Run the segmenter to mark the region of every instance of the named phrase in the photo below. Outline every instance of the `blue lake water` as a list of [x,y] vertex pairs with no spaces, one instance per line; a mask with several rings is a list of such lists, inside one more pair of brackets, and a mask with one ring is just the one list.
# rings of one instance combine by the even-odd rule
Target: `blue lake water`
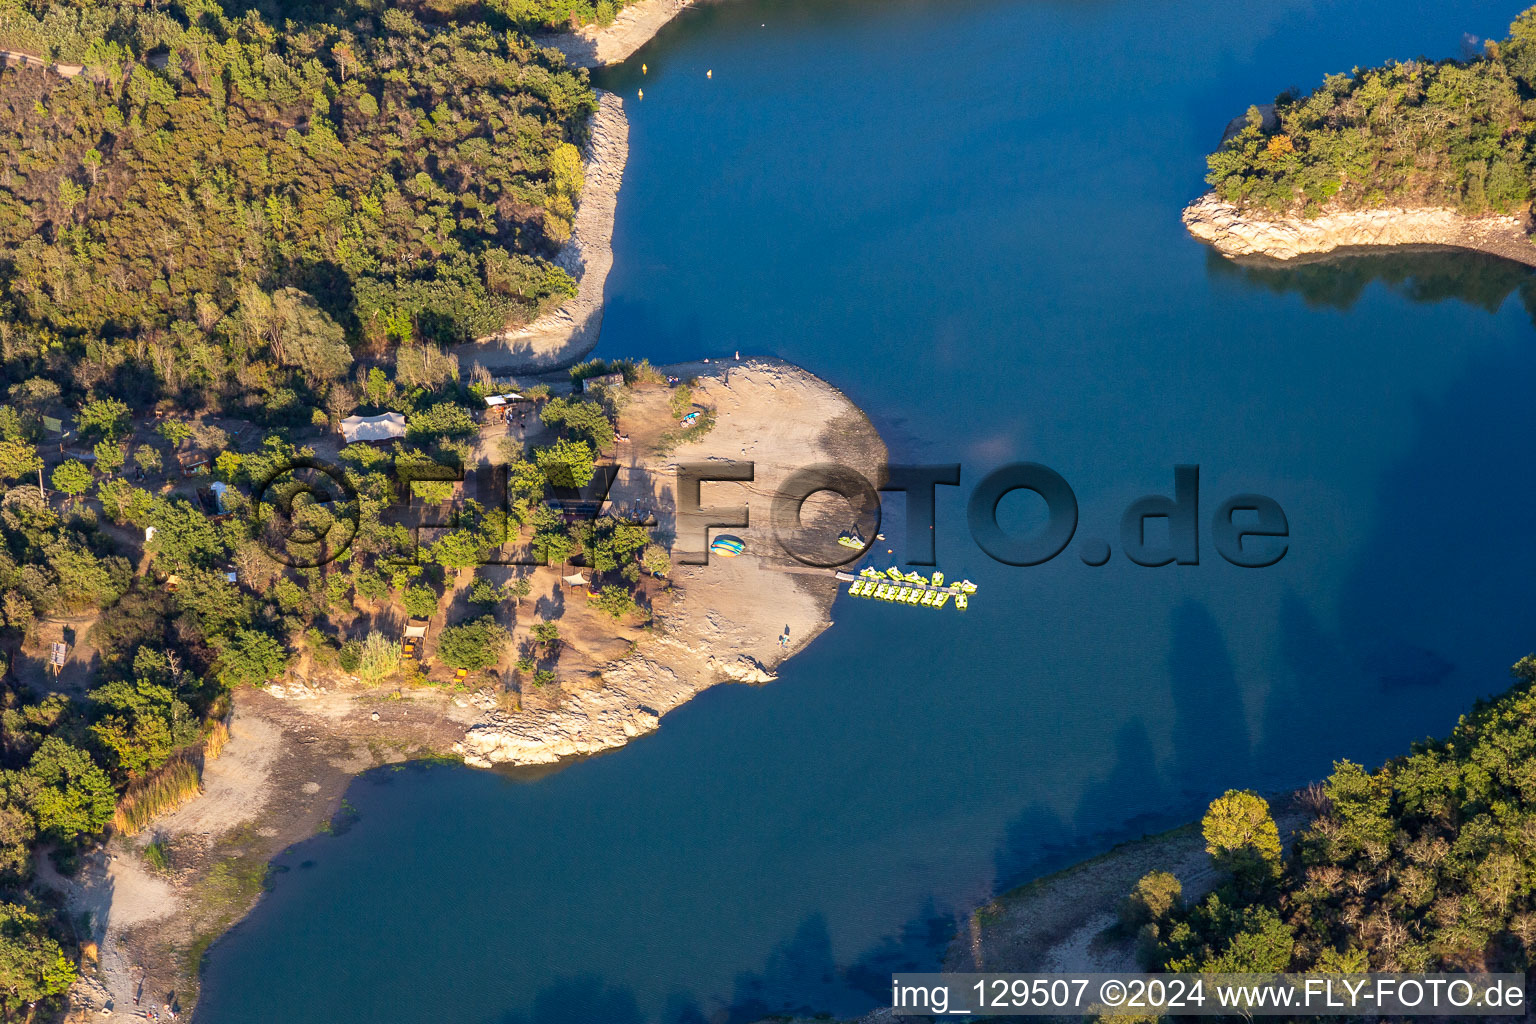
[[[1336,756],[1375,762],[1451,725],[1475,698],[1504,688],[1507,666],[1536,646],[1536,545],[1528,530],[1536,483],[1532,275],[1482,256],[1400,253],[1290,269],[1246,269],[1212,257],[1178,222],[1226,120],[1287,87],[1392,57],[1459,55],[1465,36],[1501,35],[1519,3],[1363,0],[1131,2],[738,0],[689,10],[628,65],[600,77],[626,96],[633,128],[600,354],[671,361],[731,353],[780,355],[826,377],[869,412],[899,461],[963,463],[962,487],[939,490],[939,564],[982,586],[969,612],[936,614],[840,599],[832,628],[767,687],[712,689],[630,747],[532,781],[450,767],[374,772],[352,786],[356,826],[285,853],[270,897],[209,954],[198,1020],[214,1024],[468,1021],[492,1024],[740,1020],[793,1008],[849,1014],[877,1004],[893,968],[933,964],[958,907],[1124,838],[1187,819],[1227,786],[1279,790],[1322,776]],[[1018,458],[1046,463],[1067,477],[1082,507],[1078,538],[1105,537],[1117,550],[1108,566],[1088,568],[1074,546],[1046,565],[1017,569],[989,562],[965,532],[965,497],[988,470]],[[1119,514],[1137,496],[1171,492],[1178,463],[1201,465],[1201,564],[1142,569],[1119,554]],[[1220,560],[1204,532],[1211,509],[1238,491],[1277,499],[1291,523],[1290,552],[1273,568],[1242,570]],[[1015,526],[1039,518],[1023,495],[1002,507]]]

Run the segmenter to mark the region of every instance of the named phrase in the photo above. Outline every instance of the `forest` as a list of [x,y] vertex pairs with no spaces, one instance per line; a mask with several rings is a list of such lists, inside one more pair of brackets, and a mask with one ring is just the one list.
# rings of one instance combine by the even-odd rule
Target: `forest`
[[1348,761],[1337,762],[1329,779],[1299,795],[1310,820],[1286,849],[1265,800],[1252,792],[1230,791],[1212,803],[1201,825],[1208,849],[1223,880],[1214,892],[1186,903],[1179,880],[1167,872],[1152,872],[1139,882],[1123,908],[1123,926],[1138,932],[1141,959],[1151,969],[1212,972],[1328,972],[1525,971],[1536,948],[1536,659],[1534,655],[1514,665],[1514,688],[1465,714],[1448,737],[1414,744],[1411,752],[1372,771]]
[[[381,0],[259,3],[0,0],[0,49],[36,56],[0,69],[0,591],[0,1018],[53,1013],[90,951],[91,931],[38,876],[40,864],[71,876],[108,834],[143,834],[155,817],[198,793],[202,768],[223,750],[233,691],[280,677],[301,651],[318,668],[350,674],[365,684],[434,685],[394,636],[345,630],[363,603],[430,618],[462,587],[475,613],[440,629],[436,658],[466,686],[483,686],[513,638],[491,613],[529,596],[527,575],[494,585],[473,572],[495,547],[517,537],[547,559],[583,566],[592,578],[592,607],[615,620],[649,617],[636,597],[642,576],[665,577],[671,564],[646,527],[608,517],[572,521],[544,504],[549,488],[585,486],[614,435],[622,388],[556,399],[545,386],[524,389],[548,443],[530,450],[509,438],[495,458],[510,482],[502,505],[461,500],[452,526],[423,547],[402,521],[401,502],[444,502],[449,485],[423,482],[403,497],[398,481],[426,464],[459,473],[475,465],[486,396],[499,393],[483,370],[464,380],[446,346],[528,321],[575,290],[552,257],[568,238],[584,175],[580,147],[595,98],[586,75],[536,39],[538,32],[613,17],[613,4],[540,0],[384,4]],[[349,496],[327,505],[290,478],[272,494],[261,489],[331,439],[341,417],[390,411],[409,416],[407,436],[387,446],[345,445],[335,462]],[[79,621],[96,659],[76,690],[52,692],[18,670],[49,649],[42,631]],[[282,562],[267,535],[278,506],[321,533],[345,527],[345,550],[324,564]],[[515,672],[530,688],[552,684],[562,637],[555,621],[537,622]],[[649,366],[586,364],[572,378],[620,369],[628,381],[658,382]],[[208,452],[194,487],[182,459]],[[223,427],[242,422],[253,436],[239,446]]]
[[358,0],[225,11],[213,2],[29,4],[0,3],[0,46],[81,68],[73,77],[11,63],[0,78],[0,358],[9,382],[43,375],[67,388],[65,398],[119,397],[141,408],[160,398],[187,409],[216,408],[276,423],[346,404],[349,396],[329,394],[355,362],[423,342],[453,343],[526,321],[573,291],[574,283],[549,257],[568,237],[583,178],[579,144],[595,99],[584,72],[567,68],[559,52],[536,45],[511,17]]
[[[581,566],[590,578],[590,606],[613,621],[647,622],[643,577],[665,583],[671,560],[646,525],[611,515],[574,518],[551,508],[547,495],[590,484],[605,449],[612,450],[626,388],[598,386],[571,397],[552,397],[548,384],[524,388],[547,441],[529,448],[519,436],[501,436],[491,463],[505,469],[505,496],[493,504],[460,495],[422,469],[466,470],[484,464],[475,447],[484,438],[473,412],[494,387],[460,380],[440,352],[424,361],[368,370],[359,383],[364,410],[407,409],[411,415],[402,441],[341,445],[332,467],[344,485],[340,493],[320,490],[303,467],[328,436],[317,428],[273,430],[247,451],[226,444],[208,423],[171,417],[137,423],[128,404],[113,398],[90,399],[73,415],[95,458],[50,458],[25,435],[36,426],[28,405],[57,395],[40,377],[22,382],[0,443],[0,748],[0,1017],[68,989],[91,927],[69,915],[51,888],[34,883],[41,860],[69,876],[110,832],[131,836],[200,791],[201,768],[223,749],[234,691],[280,678],[302,652],[314,671],[341,673],[366,686],[488,688],[508,695],[553,685],[562,641],[558,612],[535,620],[509,679],[495,671],[514,639],[507,626],[532,590],[527,570],[494,582],[478,570],[511,543],[552,564]],[[80,693],[63,693],[24,681],[17,666],[46,649],[41,630],[86,620],[95,657]],[[423,620],[438,618],[434,676],[399,640],[357,613],[364,606]],[[196,441],[222,448],[200,481],[226,487],[216,509],[194,495],[174,456]],[[593,364],[572,373],[621,372],[631,385],[667,386],[648,364]],[[452,500],[454,517],[424,541],[412,527],[411,506],[447,507]],[[472,611],[450,618],[444,609],[463,590]],[[122,553],[143,549],[139,566]]]
[[1397,205],[1451,207],[1470,215],[1514,212],[1529,205],[1536,163],[1536,7],[1518,15],[1505,40],[1486,42],[1483,54],[1470,60],[1410,60],[1326,77],[1321,87],[1307,95],[1283,94],[1276,99],[1274,120],[1268,123],[1258,108],[1249,108],[1244,126],[1208,158],[1208,181],[1223,200],[1277,214],[1315,216],[1325,211]]

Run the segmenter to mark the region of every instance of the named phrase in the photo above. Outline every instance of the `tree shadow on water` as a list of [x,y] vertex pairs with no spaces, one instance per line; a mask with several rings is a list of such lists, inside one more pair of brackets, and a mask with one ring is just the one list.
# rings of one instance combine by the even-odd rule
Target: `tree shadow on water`
[[1251,745],[1242,691],[1220,626],[1205,605],[1189,599],[1172,610],[1169,633],[1168,674],[1172,684],[1175,715],[1173,737],[1176,762],[1173,782],[1188,798],[1208,798],[1229,787],[1246,785],[1251,770]]
[[535,997],[532,1013],[528,1016],[511,1012],[487,1020],[486,1024],[602,1024],[648,1024],[632,993],[625,989],[609,985],[595,974],[563,978],[548,985]]
[[[1139,718],[1124,723],[1116,735],[1111,771],[1085,788],[1069,818],[1040,803],[1028,805],[1008,823],[994,856],[994,890],[999,893],[1084,859],[1118,842],[1156,832],[1188,819],[1187,814],[1168,786],[1146,726]],[[1127,817],[1126,808],[1146,808]]]
[[1351,250],[1301,262],[1280,262],[1272,260],[1232,260],[1211,249],[1207,255],[1207,269],[1213,279],[1234,282],[1280,294],[1298,294],[1308,306],[1348,310],[1356,304],[1372,283],[1379,283],[1416,303],[1436,303],[1453,297],[1493,314],[1512,295],[1518,294],[1527,311],[1536,319],[1536,271],[1511,261],[1475,251],[1427,248],[1397,249],[1390,252]]

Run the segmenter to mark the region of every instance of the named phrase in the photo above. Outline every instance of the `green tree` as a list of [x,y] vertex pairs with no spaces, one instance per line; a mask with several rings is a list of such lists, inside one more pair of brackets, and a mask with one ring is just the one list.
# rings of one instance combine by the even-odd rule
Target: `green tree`
[[519,607],[522,600],[531,595],[532,583],[529,577],[524,576],[509,580],[503,584],[503,589],[507,595],[511,597]]
[[484,616],[470,622],[444,629],[438,640],[437,655],[443,662],[453,668],[473,671],[492,667],[497,664],[512,636],[490,616]]
[[157,472],[162,469],[162,457],[160,452],[152,446],[147,444],[138,446],[135,450],[133,455],[134,461],[141,471],[147,474]]
[[642,563],[647,572],[654,576],[661,577],[667,576],[671,570],[670,556],[665,548],[658,544],[648,544],[642,554]]
[[194,431],[188,424],[175,420],[164,420],[156,427],[157,431],[173,448],[178,447],[194,436]]
[[222,564],[229,556],[228,545],[215,526],[201,511],[184,499],[155,497],[144,517],[148,525],[155,527],[155,536],[146,545],[163,568],[174,571],[195,567],[210,567]]
[[436,591],[429,586],[417,585],[407,589],[403,596],[403,603],[408,617],[419,619],[426,619],[432,617],[436,612],[440,598]]
[[176,749],[194,742],[200,733],[198,720],[190,708],[167,687],[142,679],[135,683],[110,682],[89,693],[96,720],[90,729],[92,737],[105,754],[108,766],[124,777],[140,775],[164,764]]
[[77,418],[78,426],[82,435],[93,440],[106,439],[119,439],[128,432],[130,421],[130,408],[123,402],[113,397],[88,401],[80,409]]
[[1201,969],[1210,973],[1282,973],[1288,970],[1294,950],[1294,938],[1290,927],[1281,921],[1277,913],[1268,907],[1256,907],[1244,911],[1240,928],[1215,958],[1201,965]]
[[35,445],[20,440],[4,439],[0,441],[0,481],[13,481],[33,478],[42,467],[43,463]]
[[432,559],[447,569],[457,571],[475,568],[483,563],[483,539],[476,533],[466,528],[447,532],[430,547],[429,552]]
[[564,533],[552,530],[537,530],[532,539],[531,546],[537,558],[550,565],[559,565],[567,562],[576,549],[574,542]]
[[592,449],[586,442],[560,438],[553,445],[534,452],[536,463],[550,485],[555,487],[580,488],[590,482],[595,474],[595,462]]
[[90,469],[78,460],[68,459],[55,468],[50,478],[55,489],[69,496],[73,499],[86,492],[92,484],[92,475]]
[[24,797],[43,836],[62,843],[73,844],[80,836],[100,833],[111,820],[115,804],[113,789],[109,777],[86,752],[55,736],[51,736],[43,741],[22,773]]
[[543,621],[532,626],[531,633],[535,645],[544,649],[547,654],[553,655],[561,643],[561,638],[558,624],[552,621]]
[[240,292],[240,314],[248,330],[265,340],[281,364],[296,367],[313,380],[330,381],[342,376],[351,365],[352,357],[343,329],[323,311],[308,293],[292,287],[281,288],[269,296],[253,285],[248,285]]
[[122,445],[114,439],[104,439],[96,444],[93,449],[96,456],[96,467],[103,472],[110,476],[122,469],[125,461],[125,451]]
[[1267,871],[1277,870],[1281,857],[1281,846],[1277,828],[1270,814],[1267,801],[1251,791],[1230,790],[1212,801],[1202,821],[1202,833],[1206,841],[1208,851],[1220,866],[1236,872],[1260,865]]
[[56,940],[49,936],[43,918],[24,906],[11,903],[0,903],[0,1008],[8,1021],[25,1013],[30,1020],[29,1008],[35,1003],[67,992],[76,980],[76,969]]
[[473,420],[462,406],[451,402],[442,402],[420,411],[409,418],[407,426],[407,439],[419,443],[428,441],[468,437],[475,434],[477,429]]
[[1155,870],[1142,876],[1121,906],[1120,915],[1123,926],[1132,931],[1150,923],[1159,921],[1180,908],[1182,896],[1182,886],[1177,877],[1168,872]]
[[613,423],[599,403],[577,399],[553,399],[546,403],[540,413],[541,421],[552,427],[561,427],[571,437],[585,440],[598,451],[611,447],[615,439],[615,429]]
[[0,806],[0,883],[10,886],[25,882],[31,877],[32,863],[32,849],[37,836],[36,826],[32,816],[25,806],[12,801],[8,792]]
[[260,685],[281,674],[288,664],[288,653],[281,643],[268,634],[256,629],[237,629],[228,639],[218,659],[218,672],[221,683],[230,688],[242,685]]

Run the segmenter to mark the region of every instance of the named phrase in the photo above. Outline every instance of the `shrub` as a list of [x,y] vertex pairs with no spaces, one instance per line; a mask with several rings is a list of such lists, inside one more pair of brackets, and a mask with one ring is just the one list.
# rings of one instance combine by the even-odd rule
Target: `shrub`
[[437,610],[439,599],[437,592],[429,586],[418,585],[408,588],[404,595],[403,602],[407,615],[413,618],[423,619],[432,617]]
[[355,674],[365,683],[374,684],[397,672],[400,663],[401,649],[399,644],[389,639],[379,632],[375,631],[369,633],[360,646]]
[[438,640],[437,655],[445,664],[457,669],[478,670],[492,667],[497,664],[503,651],[511,639],[510,634],[490,616],[484,616],[471,622],[444,629]]
[[163,872],[169,871],[169,860],[167,847],[163,840],[157,839],[146,845],[144,852],[145,861],[152,869]]
[[209,723],[208,732],[204,740],[204,756],[206,761],[216,760],[221,754],[231,737],[229,728],[222,720],[216,719]]
[[628,588],[615,585],[600,587],[592,601],[599,609],[617,621],[631,614],[638,614],[640,610]]

